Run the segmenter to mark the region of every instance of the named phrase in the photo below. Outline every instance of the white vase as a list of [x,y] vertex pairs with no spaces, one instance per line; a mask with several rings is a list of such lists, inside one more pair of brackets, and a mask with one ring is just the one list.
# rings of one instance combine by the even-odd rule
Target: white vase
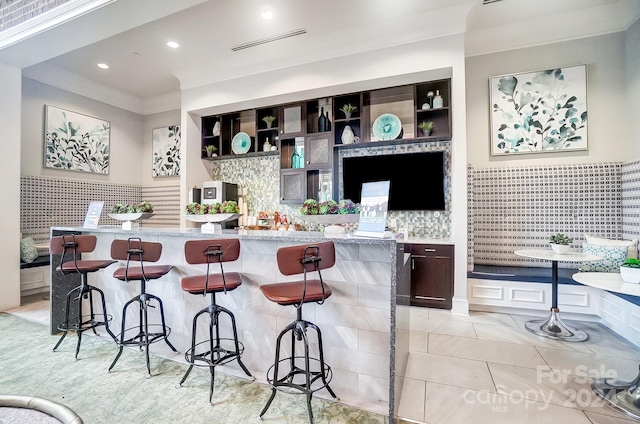
[[571,245],[551,244],[552,249],[554,253],[559,254],[565,254],[569,252],[570,246]]
[[355,136],[350,126],[348,124],[344,129],[341,136],[341,140],[343,144],[351,144],[354,142],[354,138]]
[[622,266],[620,268],[620,275],[624,282],[639,284],[640,282],[640,268],[634,268]]

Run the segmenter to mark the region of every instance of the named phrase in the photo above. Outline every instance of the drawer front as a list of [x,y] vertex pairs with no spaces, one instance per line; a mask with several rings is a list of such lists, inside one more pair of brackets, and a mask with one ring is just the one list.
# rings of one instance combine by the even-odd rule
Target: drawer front
[[405,248],[405,252],[411,253],[412,255],[419,256],[432,256],[451,257],[453,254],[453,246],[449,245],[431,244],[408,244]]

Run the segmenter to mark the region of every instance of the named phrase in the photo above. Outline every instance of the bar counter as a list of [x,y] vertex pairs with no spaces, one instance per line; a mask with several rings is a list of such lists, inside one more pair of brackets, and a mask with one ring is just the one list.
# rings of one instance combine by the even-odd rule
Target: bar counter
[[[325,359],[333,371],[332,387],[341,402],[394,418],[396,407],[394,399],[400,392],[394,381],[396,362],[403,365],[405,347],[396,346],[397,327],[407,328],[405,317],[409,315],[396,304],[397,293],[408,289],[408,276],[403,244],[393,239],[382,239],[346,237],[327,237],[321,232],[223,230],[220,234],[201,233],[198,228],[172,229],[146,228],[124,230],[119,226],[107,226],[94,229],[79,227],[52,227],[51,235],[70,233],[94,234],[99,239],[94,253],[83,255],[83,259],[110,258],[111,240],[138,236],[144,241],[160,242],[164,246],[159,264],[173,264],[173,270],[163,278],[148,282],[147,292],[157,295],[163,300],[167,324],[171,329],[169,340],[181,353],[177,356],[163,342],[151,345],[151,352],[184,363],[184,353],[190,345],[192,319],[195,313],[209,304],[209,297],[182,292],[180,281],[183,276],[204,273],[206,266],[187,265],[184,258],[184,242],[190,239],[215,238],[238,238],[242,242],[239,261],[224,264],[225,272],[242,272],[243,284],[234,291],[216,296],[219,304],[231,310],[235,316],[240,340],[245,348],[242,360],[259,382],[266,383],[266,372],[274,360],[276,338],[281,329],[295,319],[295,307],[280,306],[265,299],[259,288],[263,284],[293,280],[279,273],[275,255],[279,247],[332,239],[336,247],[336,266],[322,272],[323,280],[331,287],[333,294],[322,306],[312,303],[303,305],[303,317],[317,324],[322,331]],[[131,298],[139,293],[139,282],[125,283],[112,278],[116,264],[99,272],[89,274],[89,283],[104,290],[108,312],[113,318],[110,326],[117,335],[120,331],[122,306]],[[53,332],[63,317],[64,302],[67,292],[78,283],[54,270],[60,259],[52,257],[51,319]],[[235,362],[219,368],[223,372],[243,378],[244,374]],[[323,388],[316,396],[331,399]],[[409,338],[399,337],[405,345]]]

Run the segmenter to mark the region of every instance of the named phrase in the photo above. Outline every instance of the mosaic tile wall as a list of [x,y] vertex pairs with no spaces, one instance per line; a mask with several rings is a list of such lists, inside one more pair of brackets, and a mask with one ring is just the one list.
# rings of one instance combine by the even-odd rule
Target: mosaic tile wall
[[21,176],[21,220],[20,224],[23,235],[33,237],[37,243],[47,242],[49,238],[49,230],[50,226],[65,225],[82,226],[89,201],[105,201],[99,225],[118,225],[121,223],[109,217],[108,213],[116,203],[132,204],[145,200],[154,205],[154,217],[141,222],[141,226],[180,226],[180,184],[145,188],[137,186],[57,178]]
[[[519,249],[548,247],[548,238],[552,233],[561,232],[573,237],[573,248],[580,247],[586,234],[616,239],[622,238],[622,165],[617,163],[557,165],[476,169],[470,170],[470,178],[473,189],[470,213],[473,224],[473,260],[475,264],[515,265],[522,266],[550,266],[545,263],[515,256],[512,251]],[[636,162],[634,173],[635,184],[639,187],[640,168]],[[576,268],[578,264],[560,264],[569,268]]]
[[31,18],[35,17],[54,8],[70,1],[71,0],[0,0],[0,31],[2,31],[26,21]]
[[[211,178],[237,184],[248,189],[247,201],[249,215],[253,215],[260,211],[277,211],[288,214],[291,218],[299,215],[299,206],[279,205],[279,157],[275,155],[256,158],[251,158],[220,160],[212,162]],[[388,218],[397,220],[397,228],[407,228],[410,234],[415,236],[437,238],[449,237],[451,233],[451,216],[449,208],[451,203],[450,190],[445,186],[447,211],[441,212],[437,218],[432,211],[414,211],[390,212]],[[344,150],[340,152],[340,161],[343,157],[382,154],[399,154],[426,151],[439,150],[445,151],[445,167],[447,174],[447,183],[450,179],[450,142],[438,142],[382,147],[373,145],[354,150]],[[309,230],[317,230],[321,227],[309,226]],[[356,225],[350,225],[349,230],[354,230]],[[302,221],[294,220],[294,222],[306,225]]]
[[622,224],[623,238],[627,239],[640,238],[640,160],[635,160],[622,165]]
[[467,166],[467,206],[468,210],[467,223],[467,270],[472,272],[474,265],[474,213],[472,213],[474,210],[474,177],[473,168],[469,163]]

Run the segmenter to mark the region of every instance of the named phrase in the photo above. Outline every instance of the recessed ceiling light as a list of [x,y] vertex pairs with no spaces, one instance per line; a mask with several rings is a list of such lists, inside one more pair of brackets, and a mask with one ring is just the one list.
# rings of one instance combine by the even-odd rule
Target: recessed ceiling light
[[273,11],[269,9],[264,9],[261,13],[261,17],[265,20],[269,20],[273,19],[274,15]]
[[168,47],[176,49],[180,47],[179,43],[174,41],[168,41],[166,44]]
[[97,66],[102,69],[109,69],[109,65],[108,65],[104,63],[98,63]]

